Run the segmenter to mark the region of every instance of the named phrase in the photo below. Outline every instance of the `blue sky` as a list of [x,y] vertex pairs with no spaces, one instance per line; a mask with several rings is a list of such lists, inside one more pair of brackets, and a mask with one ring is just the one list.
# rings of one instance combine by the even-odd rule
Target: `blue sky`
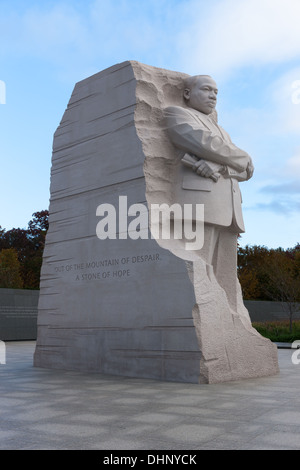
[[14,227],[26,228],[33,212],[48,209],[52,140],[76,82],[119,62],[134,60],[154,66],[192,74],[211,74],[219,87],[218,111],[220,124],[230,133],[233,141],[252,156],[255,166],[254,177],[249,182],[241,184],[246,232],[241,239],[241,245],[261,245],[288,248],[300,241],[300,0],[167,0],[0,0],[0,80],[6,84],[5,104],[0,81],[0,155],[1,159],[0,194],[1,202],[0,225],[8,230]]

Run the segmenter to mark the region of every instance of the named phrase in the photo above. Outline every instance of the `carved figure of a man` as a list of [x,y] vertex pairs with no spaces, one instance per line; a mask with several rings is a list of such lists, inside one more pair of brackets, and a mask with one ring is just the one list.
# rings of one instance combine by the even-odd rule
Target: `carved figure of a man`
[[218,91],[216,83],[210,76],[199,75],[185,79],[183,96],[186,106],[171,106],[165,109],[165,122],[168,135],[177,150],[178,156],[173,188],[173,201],[182,204],[204,204],[204,246],[197,255],[204,263],[206,272],[210,279],[215,278],[220,286],[225,290],[230,307],[235,311],[245,314],[245,310],[242,304],[240,287],[237,277],[237,235],[245,231],[241,205],[240,181],[246,181],[251,178],[254,170],[251,158],[248,153],[233,144],[227,132],[218,125],[217,114],[215,110]]

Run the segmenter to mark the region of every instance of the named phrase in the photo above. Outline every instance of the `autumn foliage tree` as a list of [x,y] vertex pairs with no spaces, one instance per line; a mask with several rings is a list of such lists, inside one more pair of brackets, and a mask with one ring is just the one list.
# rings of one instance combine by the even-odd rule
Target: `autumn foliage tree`
[[0,286],[4,288],[23,288],[23,281],[21,275],[21,268],[17,252],[14,248],[9,248],[1,250],[0,255]]
[[[4,251],[13,249],[16,254],[19,265],[19,270],[23,288],[28,289],[38,289],[39,287],[40,273],[46,233],[48,229],[48,210],[33,213],[33,218],[29,221],[27,229],[14,228],[8,231],[0,228],[0,255],[6,252]],[[0,278],[0,287],[7,287],[7,280]],[[20,284],[16,282],[9,286],[11,287],[18,288]],[[1,257],[0,259],[0,269],[1,267]]]
[[246,300],[269,300],[281,302],[289,318],[291,331],[294,314],[299,310],[300,296],[300,246],[298,243],[294,248],[283,250],[282,248],[274,249],[258,246],[247,246],[244,248],[239,247],[238,252],[238,274],[242,289],[243,295]]
[[264,290],[264,285],[266,281],[266,274],[264,270],[264,266],[268,261],[270,254],[270,250],[263,246],[247,246],[244,248],[238,246],[238,275],[241,285],[244,299],[249,300],[267,300]]
[[292,326],[295,313],[299,310],[300,294],[300,271],[299,269],[300,255],[299,249],[293,253],[291,249],[286,253],[279,251],[274,251],[271,256],[268,265],[264,267],[269,281],[266,286],[266,293],[271,300],[275,300],[281,302],[289,317],[290,331],[292,331]]

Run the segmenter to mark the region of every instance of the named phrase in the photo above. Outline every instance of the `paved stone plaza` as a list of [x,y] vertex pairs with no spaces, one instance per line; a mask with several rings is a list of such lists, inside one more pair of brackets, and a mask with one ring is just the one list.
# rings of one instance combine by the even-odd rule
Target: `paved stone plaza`
[[279,362],[281,371],[278,376],[212,385],[183,384],[142,379],[133,379],[75,372],[34,368],[32,364],[35,342],[6,342],[6,365],[0,365],[1,426],[0,431],[0,449],[34,450],[45,449],[55,449],[151,450],[252,449],[300,449],[300,365],[294,365],[291,360],[293,350],[279,349]]

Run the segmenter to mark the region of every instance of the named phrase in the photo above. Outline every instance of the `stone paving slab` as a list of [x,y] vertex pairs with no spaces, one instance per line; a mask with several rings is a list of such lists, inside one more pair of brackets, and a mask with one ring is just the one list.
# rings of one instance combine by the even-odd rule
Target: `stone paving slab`
[[291,360],[293,350],[279,349],[280,374],[276,376],[221,384],[205,385],[188,384],[102,375],[71,371],[50,370],[32,367],[32,361],[35,342],[6,342],[6,364],[0,365],[0,449],[23,450],[167,450],[217,450],[300,449],[300,365],[293,364]]

